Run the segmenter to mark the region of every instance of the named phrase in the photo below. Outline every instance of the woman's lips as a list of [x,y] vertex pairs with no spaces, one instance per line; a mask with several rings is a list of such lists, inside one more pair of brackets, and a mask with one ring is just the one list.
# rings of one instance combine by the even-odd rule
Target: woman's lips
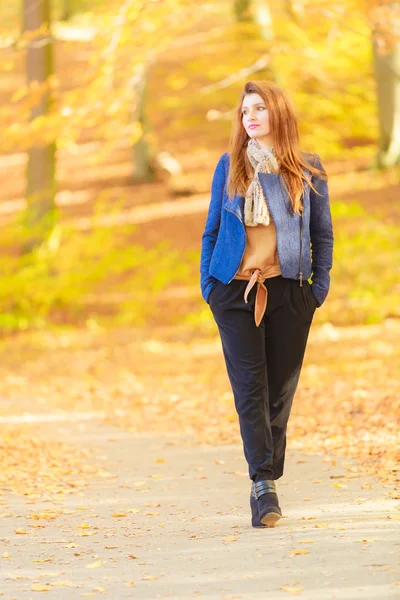
[[252,124],[254,125],[251,125],[250,124],[249,129],[254,129],[258,127],[258,125],[256,124]]

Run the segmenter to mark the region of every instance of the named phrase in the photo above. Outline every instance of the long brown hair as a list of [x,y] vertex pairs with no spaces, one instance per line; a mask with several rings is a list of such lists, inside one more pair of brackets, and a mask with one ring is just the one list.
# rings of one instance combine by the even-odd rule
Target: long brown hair
[[240,102],[237,107],[229,146],[230,154],[230,166],[227,191],[231,199],[237,194],[244,196],[253,175],[254,170],[247,156],[246,150],[249,137],[242,123],[242,103],[245,96],[251,93],[258,93],[262,98],[269,112],[269,120],[273,145],[280,168],[279,172],[283,177],[291,202],[293,210],[298,215],[303,208],[302,199],[305,180],[316,192],[310,178],[303,171],[304,166],[310,173],[322,179],[327,180],[326,172],[319,169],[310,163],[316,162],[306,158],[307,154],[300,150],[297,120],[291,101],[283,90],[271,81],[249,81],[245,85],[241,95]]

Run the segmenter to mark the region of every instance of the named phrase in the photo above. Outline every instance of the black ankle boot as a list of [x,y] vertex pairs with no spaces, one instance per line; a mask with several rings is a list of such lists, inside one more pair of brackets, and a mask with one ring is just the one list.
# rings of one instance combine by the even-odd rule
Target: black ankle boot
[[259,513],[258,507],[257,500],[253,493],[253,491],[251,491],[250,496],[250,504],[252,516],[252,526],[255,527],[267,527],[261,523]]
[[263,480],[256,483],[253,482],[252,487],[252,493],[256,499],[257,503],[259,518],[261,525],[272,527],[274,527],[277,521],[283,516],[280,508],[274,480]]

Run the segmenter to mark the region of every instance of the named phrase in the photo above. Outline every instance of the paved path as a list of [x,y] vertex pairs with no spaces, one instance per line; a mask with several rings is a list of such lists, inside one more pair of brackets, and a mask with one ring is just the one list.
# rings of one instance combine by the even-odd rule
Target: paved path
[[[34,424],[35,432],[94,449],[95,460],[107,466],[117,477],[93,482],[83,495],[72,494],[55,501],[29,503],[20,496],[6,496],[0,509],[0,597],[5,600],[47,597],[65,600],[91,596],[116,599],[194,598],[215,599],[243,598],[277,600],[295,595],[308,600],[340,600],[400,598],[400,578],[396,568],[399,562],[399,500],[393,497],[393,490],[351,472],[351,462],[339,459],[301,455],[293,448],[288,450],[285,474],[277,483],[284,516],[275,529],[251,529],[248,501],[249,485],[241,446],[192,446],[185,438],[136,436],[95,421]],[[27,515],[54,510],[60,515],[42,527],[31,529],[29,535],[15,535],[15,528],[28,527]],[[49,591],[32,591],[39,586]]]

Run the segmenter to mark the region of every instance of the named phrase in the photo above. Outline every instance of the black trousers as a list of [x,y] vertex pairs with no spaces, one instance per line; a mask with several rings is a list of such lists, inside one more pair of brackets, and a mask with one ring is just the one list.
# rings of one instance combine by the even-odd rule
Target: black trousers
[[238,415],[245,457],[248,463],[250,479],[255,482],[265,479],[278,479],[283,475],[285,455],[287,426],[294,396],[298,383],[310,328],[317,302],[308,281],[304,281],[301,288],[298,281],[278,276],[264,280],[268,291],[267,309],[258,328],[254,322],[254,304],[257,285],[251,289],[246,305],[243,295],[249,281],[233,279],[228,285],[218,281],[210,293],[209,304],[220,333],[224,357]]

